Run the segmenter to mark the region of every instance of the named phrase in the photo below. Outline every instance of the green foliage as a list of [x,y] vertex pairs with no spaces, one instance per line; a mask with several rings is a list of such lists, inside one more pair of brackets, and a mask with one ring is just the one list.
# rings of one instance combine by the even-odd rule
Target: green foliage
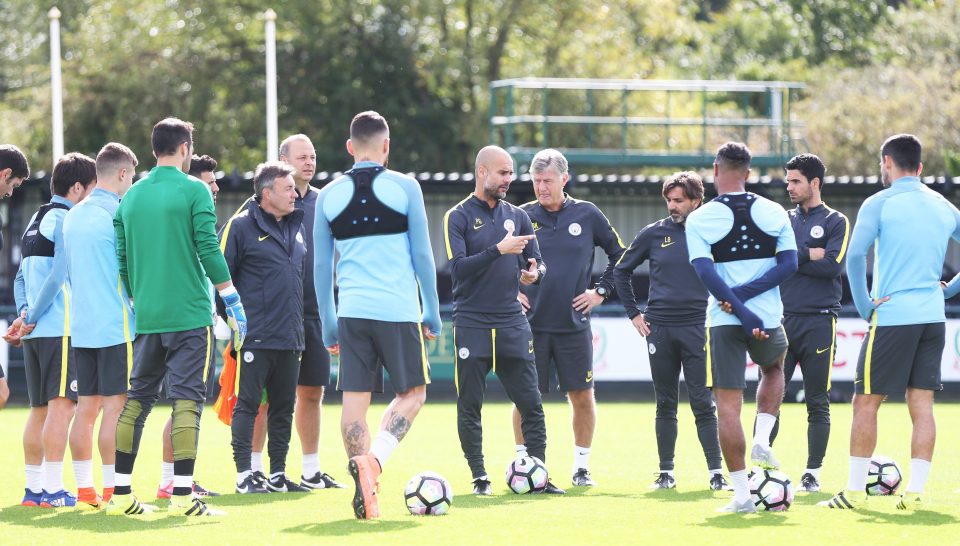
[[[389,118],[393,131],[392,166],[401,170],[470,170],[474,151],[489,141],[489,82],[494,79],[530,76],[611,78],[756,79],[805,81],[810,86],[793,112],[808,123],[807,139],[839,175],[870,167],[878,135],[893,126],[928,135],[928,167],[943,169],[941,146],[958,149],[960,48],[955,28],[960,28],[955,1],[893,0],[620,0],[492,1],[460,0],[290,0],[277,5],[279,127],[281,136],[304,131],[316,142],[321,170],[338,171],[351,163],[343,145],[353,113],[375,108]],[[262,3],[245,0],[166,0],[162,2],[61,0],[66,148],[93,154],[110,139],[130,144],[146,168],[150,162],[149,131],[154,122],[169,114],[195,123],[197,151],[216,155],[225,169],[250,170],[266,156]],[[0,140],[23,146],[38,170],[49,169],[51,149],[47,8],[31,0],[2,0],[0,14],[8,23],[0,32]],[[587,131],[570,126],[551,132],[551,144],[584,147]],[[551,111],[582,113],[586,97],[549,96]],[[886,104],[885,95],[922,92],[919,100],[893,100],[904,111],[899,115],[865,110]],[[653,133],[631,137],[637,146],[666,146],[665,134]],[[664,110],[660,97],[628,98],[630,106]],[[891,90],[867,83],[890,69],[900,75],[883,81],[897,82]],[[697,110],[698,99],[674,100],[677,113]],[[542,107],[538,97],[526,97],[517,106],[536,112]],[[595,106],[602,112],[618,113],[622,106],[616,100]],[[620,137],[592,134],[600,144]],[[541,129],[531,126],[526,132],[534,139]],[[745,105],[758,112],[763,101]],[[728,98],[716,97],[718,108]]]

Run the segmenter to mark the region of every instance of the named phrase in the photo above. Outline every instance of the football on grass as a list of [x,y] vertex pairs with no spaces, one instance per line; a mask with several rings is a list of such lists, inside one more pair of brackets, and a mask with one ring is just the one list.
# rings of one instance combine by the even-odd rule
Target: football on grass
[[548,473],[544,463],[540,459],[530,456],[524,456],[518,458],[509,464],[506,470],[506,481],[509,488],[516,494],[523,494],[542,491],[546,487],[548,479]]
[[406,506],[412,515],[442,515],[448,512],[452,504],[453,496],[452,488],[447,480],[435,472],[422,472],[412,477],[406,486],[404,494]]
[[755,467],[749,482],[752,500],[759,511],[784,511],[788,509],[794,500],[794,487],[789,477],[784,473],[778,470],[768,470]]
[[896,462],[891,458],[880,455],[875,455],[871,459],[869,464],[866,491],[868,495],[894,495],[902,482],[902,474]]

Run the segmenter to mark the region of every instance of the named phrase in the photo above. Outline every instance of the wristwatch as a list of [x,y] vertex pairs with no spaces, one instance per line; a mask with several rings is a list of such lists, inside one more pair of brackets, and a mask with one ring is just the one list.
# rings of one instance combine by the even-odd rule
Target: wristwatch
[[607,288],[601,285],[598,285],[595,290],[596,293],[601,296],[604,300],[608,298],[610,294]]

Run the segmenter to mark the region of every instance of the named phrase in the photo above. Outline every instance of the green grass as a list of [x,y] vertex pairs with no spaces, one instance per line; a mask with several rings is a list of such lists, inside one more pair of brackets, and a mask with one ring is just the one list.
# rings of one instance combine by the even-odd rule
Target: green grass
[[[281,544],[286,543],[413,544],[572,544],[576,543],[637,544],[724,544],[728,543],[827,544],[957,544],[960,530],[960,456],[960,438],[951,425],[960,421],[960,405],[937,406],[941,432],[928,493],[929,509],[911,514],[897,513],[892,498],[875,498],[868,510],[851,513],[813,507],[830,494],[799,495],[789,512],[740,516],[715,513],[731,494],[706,491],[707,474],[688,407],[681,407],[675,491],[653,492],[647,489],[657,465],[652,403],[601,403],[599,421],[591,467],[600,487],[568,491],[566,497],[518,496],[509,493],[500,476],[513,455],[509,405],[489,404],[485,411],[485,449],[497,496],[480,500],[469,494],[470,476],[458,446],[454,404],[429,402],[388,464],[382,480],[381,520],[368,522],[354,521],[349,505],[352,489],[319,491],[308,495],[222,496],[211,504],[228,511],[228,517],[190,520],[158,514],[141,521],[96,513],[62,512],[17,506],[24,486],[19,438],[27,411],[19,408],[0,411],[0,430],[7,445],[1,452],[0,544],[158,544]],[[228,427],[219,423],[210,407],[203,416],[197,477],[206,487],[225,492],[233,491],[234,474]],[[442,517],[417,517],[406,514],[401,491],[412,474],[429,469],[448,477],[457,493],[450,514]],[[557,485],[568,486],[572,460],[572,437],[567,406],[551,403],[546,407],[549,439],[548,462]],[[805,411],[801,405],[786,405],[776,452],[789,476],[798,480],[806,460]],[[143,500],[152,500],[160,472],[160,431],[168,408],[160,406],[147,423],[133,486]],[[834,405],[833,434],[821,480],[829,493],[841,489],[846,482],[850,405]],[[909,421],[904,404],[888,404],[882,410],[878,452],[894,457],[906,471],[909,461]],[[321,452],[322,467],[341,481],[348,481],[338,429],[339,405],[325,407]],[[288,466],[289,474],[300,475],[300,450],[295,433]],[[378,420],[383,407],[371,408],[370,421]],[[68,487],[73,487],[72,471],[66,471]]]

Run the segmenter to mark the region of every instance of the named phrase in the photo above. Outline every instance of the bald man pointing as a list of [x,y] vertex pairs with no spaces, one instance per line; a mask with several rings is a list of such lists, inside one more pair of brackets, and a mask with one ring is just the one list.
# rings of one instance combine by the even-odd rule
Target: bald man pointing
[[458,429],[461,446],[472,473],[474,494],[492,495],[491,483],[483,465],[481,416],[486,374],[492,369],[521,414],[521,427],[529,454],[543,460],[546,443],[544,416],[537,380],[531,329],[517,297],[520,284],[538,284],[545,272],[530,218],[523,210],[503,200],[514,177],[513,159],[504,149],[489,145],[478,152],[475,166],[476,184],[474,192],[448,211],[444,217],[444,238],[453,284],[453,314],[456,357],[456,382],[458,393]]

